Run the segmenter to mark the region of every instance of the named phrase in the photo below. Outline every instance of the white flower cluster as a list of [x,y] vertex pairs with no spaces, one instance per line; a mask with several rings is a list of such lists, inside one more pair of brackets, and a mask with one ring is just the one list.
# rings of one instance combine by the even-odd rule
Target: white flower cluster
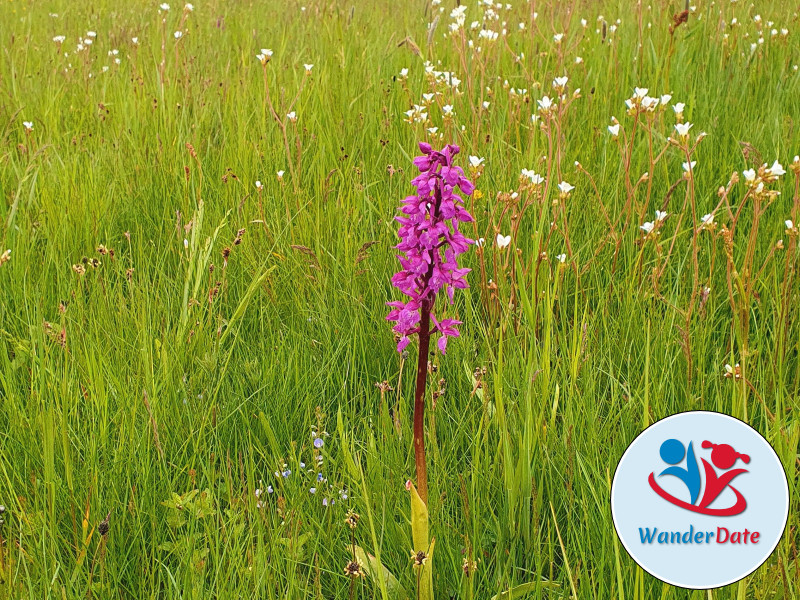
[[274,52],[270,49],[261,49],[260,53],[255,56],[261,63],[265,65],[271,58]]
[[540,185],[545,181],[544,177],[536,173],[535,171],[523,168],[521,171],[521,179],[526,183],[531,184],[535,186]]
[[752,189],[754,194],[759,196],[763,194],[771,196],[776,196],[781,193],[776,190],[767,190],[764,185],[777,181],[779,177],[785,175],[786,171],[777,159],[770,167],[765,163],[756,170],[752,168],[744,170],[742,174],[744,177],[746,186]]
[[455,34],[463,29],[465,24],[466,17],[465,13],[467,8],[466,5],[461,5],[451,11],[450,16],[453,21],[450,23],[449,28],[450,32]]
[[[461,81],[455,74],[449,71],[443,71],[437,70],[435,66],[429,61],[425,61],[425,72],[433,85],[440,85],[448,87],[457,92]],[[405,75],[407,75],[407,69],[403,69],[400,74],[403,75],[403,71],[406,71]]]
[[405,112],[406,117],[408,118],[405,120],[409,123],[426,123],[428,119],[427,107],[422,105],[415,105],[411,109]]
[[644,113],[651,113],[656,111],[660,107],[665,109],[672,97],[670,94],[665,94],[658,97],[652,97],[648,95],[649,89],[643,88],[635,87],[632,97],[626,100],[625,103],[629,114]]
[[663,211],[657,210],[655,212],[655,220],[646,222],[639,228],[644,232],[644,236],[647,237],[653,235],[663,223],[666,219],[669,214]]

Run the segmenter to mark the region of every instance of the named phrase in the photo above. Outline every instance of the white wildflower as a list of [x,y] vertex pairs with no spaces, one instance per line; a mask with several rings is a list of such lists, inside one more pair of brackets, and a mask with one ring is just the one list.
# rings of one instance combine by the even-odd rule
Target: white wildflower
[[677,123],[674,127],[680,137],[684,139],[688,138],[689,131],[693,124],[686,122],[688,123]]
[[557,186],[562,196],[568,196],[575,187],[565,181],[561,181]]
[[786,172],[780,163],[776,159],[772,166],[768,170],[770,174],[776,178],[785,174]]

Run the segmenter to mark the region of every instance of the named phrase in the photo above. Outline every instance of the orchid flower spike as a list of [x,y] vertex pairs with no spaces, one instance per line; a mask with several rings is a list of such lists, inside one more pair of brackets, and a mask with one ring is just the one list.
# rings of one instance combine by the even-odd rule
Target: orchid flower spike
[[409,300],[388,302],[391,309],[386,319],[395,323],[393,330],[399,337],[397,352],[402,352],[409,343],[411,334],[439,333],[438,346],[441,352],[445,352],[448,337],[459,337],[457,327],[461,322],[454,319],[437,319],[433,312],[437,294],[444,290],[452,305],[454,289],[469,287],[464,278],[471,269],[459,267],[457,257],[469,249],[474,242],[459,231],[459,224],[473,222],[473,218],[463,205],[463,198],[458,194],[471,195],[475,186],[465,175],[462,168],[453,164],[453,158],[459,151],[459,146],[447,145],[440,151],[436,151],[427,143],[419,143],[422,155],[412,161],[421,173],[411,181],[417,192],[405,198],[401,209],[402,215],[395,218],[401,224],[398,233],[401,241],[396,247],[402,269],[392,277],[392,284],[406,296]]

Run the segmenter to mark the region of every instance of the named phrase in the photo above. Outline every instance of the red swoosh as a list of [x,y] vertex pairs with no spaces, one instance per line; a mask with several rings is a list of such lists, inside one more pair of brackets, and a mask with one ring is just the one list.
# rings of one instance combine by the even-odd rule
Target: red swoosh
[[660,496],[671,503],[692,512],[714,516],[731,516],[739,514],[745,510],[747,506],[746,500],[740,492],[732,486],[728,486],[736,493],[737,501],[733,506],[723,509],[714,509],[692,505],[671,495],[660,487],[655,480],[654,473],[651,473],[648,479],[651,488]]

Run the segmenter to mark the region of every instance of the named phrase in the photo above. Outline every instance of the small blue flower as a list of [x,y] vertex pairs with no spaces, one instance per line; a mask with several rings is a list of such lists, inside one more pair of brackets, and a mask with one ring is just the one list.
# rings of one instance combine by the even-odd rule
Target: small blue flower
[[300,468],[305,468],[305,463],[301,461],[299,464]]
[[348,495],[345,489],[340,491],[340,496],[342,500],[346,500],[348,499]]
[[284,471],[283,471],[282,475],[284,478],[288,478],[291,474],[291,470],[287,469]]
[[324,445],[324,440],[321,438],[317,437],[316,439],[315,437],[313,444],[315,448],[319,449],[323,447]]
[[317,477],[317,481],[319,482],[323,481],[324,478],[322,473],[318,473]]
[[274,490],[272,486],[270,485],[268,485],[266,489],[267,493],[270,494],[274,493]]
[[317,488],[313,487],[309,489],[309,491],[311,494],[315,494],[316,493],[316,489]]

